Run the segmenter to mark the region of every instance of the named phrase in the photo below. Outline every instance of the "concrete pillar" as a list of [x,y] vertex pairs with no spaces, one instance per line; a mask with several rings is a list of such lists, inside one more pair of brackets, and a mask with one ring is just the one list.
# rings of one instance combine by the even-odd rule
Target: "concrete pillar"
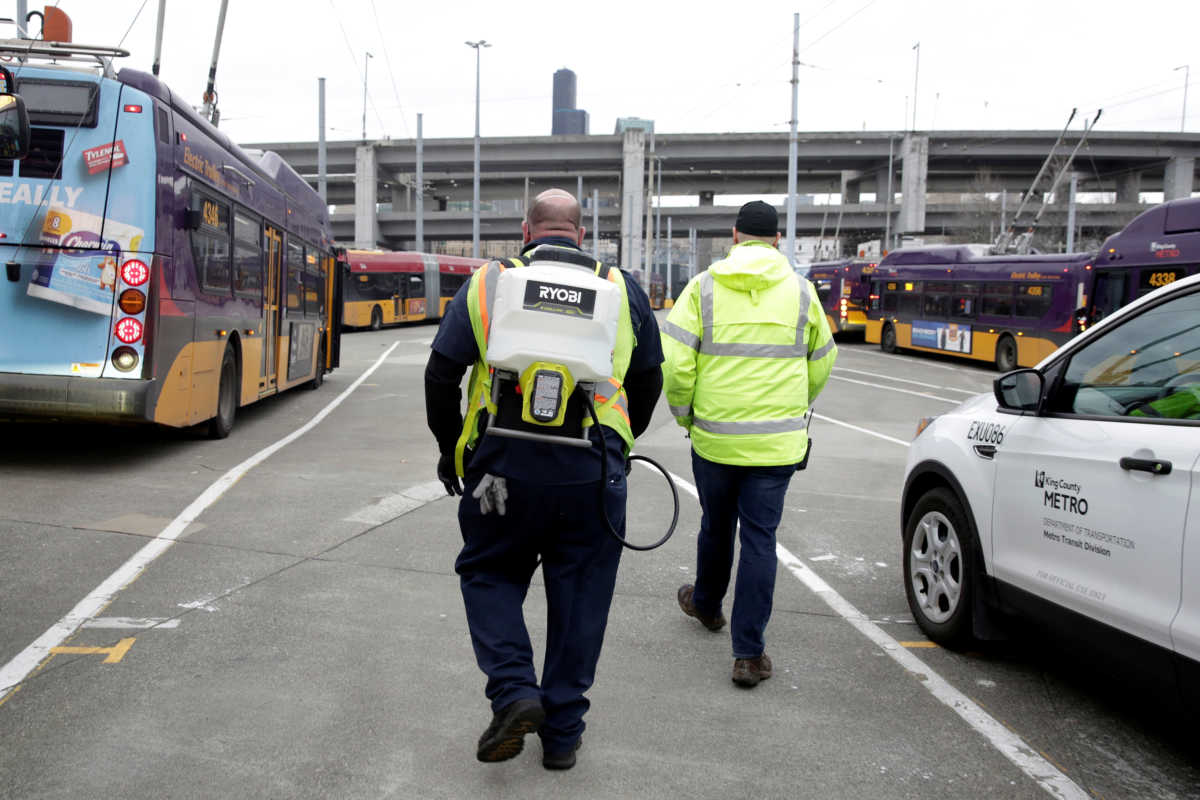
[[621,268],[630,271],[640,269],[642,262],[643,185],[645,181],[645,145],[646,133],[643,129],[627,128],[623,135],[623,160],[621,210]]
[[1190,197],[1193,187],[1193,179],[1195,168],[1195,157],[1174,157],[1169,160],[1165,168],[1163,181],[1164,193],[1164,201]]
[[355,200],[355,247],[361,249],[372,249],[376,248],[378,227],[377,214],[377,160],[374,145],[361,145],[356,148]]
[[[695,244],[696,250],[696,274],[706,269],[713,263],[712,246],[712,237],[704,236],[697,233]],[[716,193],[710,190],[702,190],[699,196],[699,206],[704,207],[713,207]],[[733,220],[730,220],[730,228],[733,224]]]
[[1121,176],[1117,180],[1116,202],[1121,203],[1138,203],[1141,189],[1141,172],[1131,172]]
[[860,201],[861,183],[861,173],[854,171],[847,171],[843,170],[841,174],[841,204],[858,204]]
[[902,197],[897,226],[898,233],[924,233],[926,222],[926,196],[927,186],[929,137],[910,134],[905,137],[901,146],[901,164],[902,176],[901,187]]
[[890,187],[893,191],[898,182],[893,179],[889,186],[889,182],[888,169],[885,167],[874,172],[872,181],[877,204],[881,204],[894,203],[894,196],[890,202],[887,196]]

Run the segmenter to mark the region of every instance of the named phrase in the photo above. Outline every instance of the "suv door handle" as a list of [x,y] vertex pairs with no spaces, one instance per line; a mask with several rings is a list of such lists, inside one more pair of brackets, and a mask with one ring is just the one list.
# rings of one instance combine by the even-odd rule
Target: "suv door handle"
[[1134,470],[1147,472],[1156,475],[1166,475],[1171,473],[1172,469],[1172,464],[1169,460],[1146,459],[1127,457],[1122,457],[1119,462],[1120,467],[1125,470],[1130,471]]

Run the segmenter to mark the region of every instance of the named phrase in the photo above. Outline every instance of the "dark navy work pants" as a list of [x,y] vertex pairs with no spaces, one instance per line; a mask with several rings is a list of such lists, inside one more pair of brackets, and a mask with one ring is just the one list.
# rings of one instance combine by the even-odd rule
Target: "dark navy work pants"
[[776,530],[781,519],[788,485],[796,465],[757,467],[726,465],[705,460],[692,451],[692,466],[702,510],[702,518],[698,541],[697,571],[693,601],[697,611],[706,616],[714,616],[719,612],[731,578],[735,533],[740,522],[740,549],[730,626],[734,658],[756,658],[764,653],[764,632],[771,613],[777,565],[776,552]]
[[[469,476],[458,512],[464,544],[456,562],[472,641],[478,665],[487,676],[486,693],[494,711],[525,697],[540,698],[547,715],[540,733],[546,752],[561,752],[573,746],[585,727],[582,718],[590,705],[584,694],[593,683],[603,640],[622,547],[605,529],[600,514],[599,488],[594,484],[557,486],[506,479],[508,494],[506,515],[481,514],[478,501],[471,496],[480,476]],[[542,559],[548,617],[545,655],[540,686],[533,665],[533,652],[522,609],[539,555]],[[627,489],[623,472],[611,479],[605,494],[608,517],[615,529],[623,535]]]

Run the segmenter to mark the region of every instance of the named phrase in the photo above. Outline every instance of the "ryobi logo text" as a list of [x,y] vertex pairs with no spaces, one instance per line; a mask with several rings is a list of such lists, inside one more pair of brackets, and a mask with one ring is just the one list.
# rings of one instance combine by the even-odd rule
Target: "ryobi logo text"
[[1044,470],[1035,471],[1034,486],[1043,490],[1043,506],[1066,511],[1080,515],[1087,515],[1089,506],[1087,499],[1080,496],[1081,490],[1080,484],[1046,475]]
[[538,281],[530,281],[526,284],[522,307],[527,309],[587,318],[591,318],[594,310],[596,294],[595,290],[566,285],[551,284]]

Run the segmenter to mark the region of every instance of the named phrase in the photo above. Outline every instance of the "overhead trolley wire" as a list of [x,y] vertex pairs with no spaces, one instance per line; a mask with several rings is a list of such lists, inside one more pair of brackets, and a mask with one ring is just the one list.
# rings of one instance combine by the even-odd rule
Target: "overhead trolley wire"
[[384,55],[397,104],[396,108],[399,110],[401,118],[404,136],[408,139],[408,132],[407,121],[394,76],[394,72],[390,60],[387,43],[383,37],[383,28],[378,17],[375,0],[371,0],[371,6],[382,46]]

